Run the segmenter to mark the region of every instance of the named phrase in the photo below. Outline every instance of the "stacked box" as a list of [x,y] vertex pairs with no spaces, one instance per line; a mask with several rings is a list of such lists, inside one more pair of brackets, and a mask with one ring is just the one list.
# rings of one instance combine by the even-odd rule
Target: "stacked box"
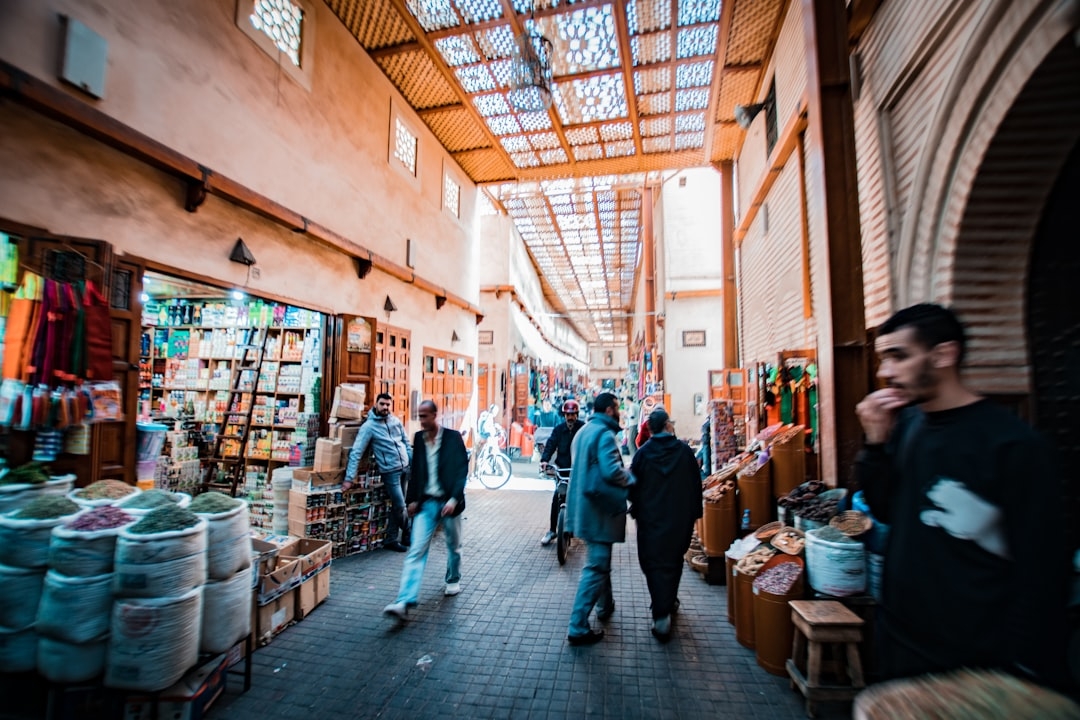
[[342,467],[341,459],[342,451],[342,443],[340,439],[326,438],[319,438],[316,442],[315,457],[313,466],[316,471],[328,471],[335,470]]

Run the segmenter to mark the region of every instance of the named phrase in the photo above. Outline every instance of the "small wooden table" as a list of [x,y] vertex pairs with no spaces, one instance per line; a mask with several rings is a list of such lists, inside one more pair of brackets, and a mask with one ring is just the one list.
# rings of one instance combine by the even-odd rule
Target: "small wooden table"
[[[834,700],[851,701],[865,686],[858,644],[862,639],[862,628],[864,621],[837,601],[794,600],[789,603],[795,628],[792,657],[785,663],[793,688],[797,688],[806,699],[807,716],[813,719],[816,702]],[[836,662],[838,674],[846,674],[850,680],[850,685],[822,685],[822,674],[826,664],[823,660],[824,646],[834,644],[843,646],[846,663],[842,660]]]

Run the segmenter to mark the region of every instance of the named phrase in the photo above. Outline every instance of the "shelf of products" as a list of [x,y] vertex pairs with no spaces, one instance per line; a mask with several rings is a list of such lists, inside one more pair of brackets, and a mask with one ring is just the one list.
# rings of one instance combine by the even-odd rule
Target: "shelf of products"
[[[227,458],[243,455],[247,461],[287,463],[304,454],[307,434],[299,418],[317,411],[323,347],[323,315],[314,311],[255,299],[240,301],[217,299],[188,300],[157,298],[144,306],[140,364],[140,394],[142,415],[169,418],[186,413],[199,423],[222,427],[222,455]],[[252,328],[258,329],[254,341],[261,344],[265,332],[264,356],[259,371],[241,366],[251,364],[258,351],[244,346]],[[252,411],[251,428],[245,448],[240,446],[248,408]],[[230,390],[236,382],[240,391],[229,408]]]

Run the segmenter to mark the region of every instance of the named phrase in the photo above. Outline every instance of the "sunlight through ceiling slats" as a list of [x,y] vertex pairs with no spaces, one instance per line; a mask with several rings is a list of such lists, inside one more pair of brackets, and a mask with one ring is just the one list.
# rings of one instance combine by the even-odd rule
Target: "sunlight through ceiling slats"
[[[474,182],[486,185],[514,219],[547,286],[548,298],[592,342],[623,342],[640,247],[640,192],[611,189],[645,183],[647,174],[732,160],[744,136],[734,119],[733,106],[758,100],[763,71],[777,30],[783,0],[615,0],[424,0],[325,0]],[[508,99],[515,36],[534,26],[552,42],[553,102],[545,112],[517,112]]]

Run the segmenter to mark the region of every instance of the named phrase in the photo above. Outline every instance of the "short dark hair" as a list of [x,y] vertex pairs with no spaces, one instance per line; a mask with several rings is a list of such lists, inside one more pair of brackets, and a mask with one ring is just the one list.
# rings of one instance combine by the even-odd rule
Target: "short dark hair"
[[609,392],[602,392],[593,400],[593,409],[595,413],[601,414],[605,414],[608,408],[618,407],[618,400],[616,396]]
[[946,342],[956,342],[959,348],[957,364],[962,364],[966,350],[966,339],[964,327],[953,311],[940,305],[929,303],[921,303],[902,309],[894,314],[878,327],[878,336],[889,334],[909,326],[914,330],[917,341],[926,347],[931,348]]
[[376,401],[382,400],[384,399],[393,402],[393,398],[390,394],[385,392],[380,392],[376,397]]
[[434,414],[438,414],[438,408],[436,404],[433,400],[423,400],[418,406],[418,411],[426,407],[430,408]]

